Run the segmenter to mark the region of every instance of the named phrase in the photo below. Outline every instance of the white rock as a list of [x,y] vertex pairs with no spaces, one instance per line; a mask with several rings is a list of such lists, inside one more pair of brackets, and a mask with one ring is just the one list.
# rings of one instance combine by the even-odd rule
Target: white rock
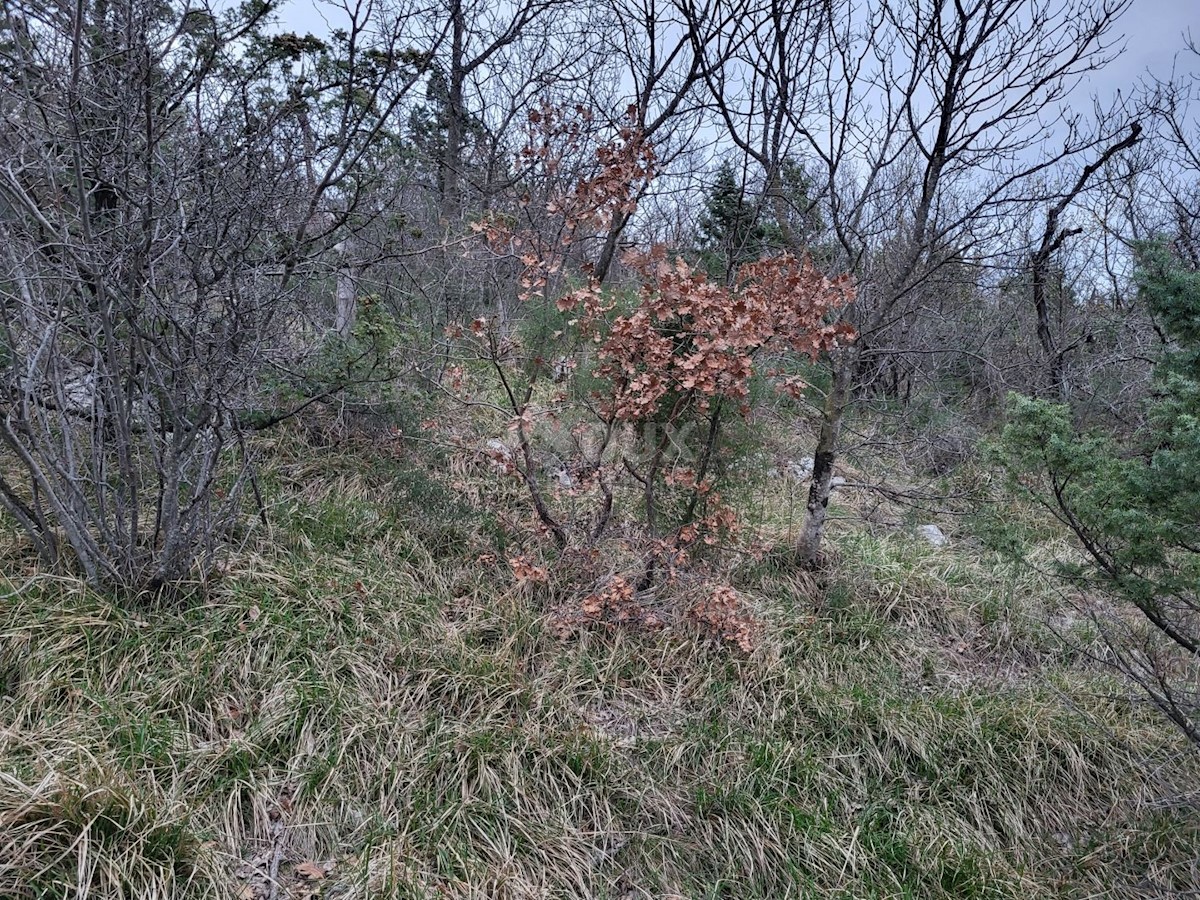
[[786,468],[789,475],[796,480],[805,480],[812,476],[814,464],[814,459],[810,457],[806,457],[799,460],[788,463]]
[[925,524],[918,527],[917,533],[931,545],[935,547],[941,547],[948,543],[948,539],[938,526],[931,524]]
[[75,413],[85,414],[91,412],[94,401],[96,379],[94,374],[89,372],[66,382],[63,386],[64,405],[66,410]]
[[512,449],[501,440],[493,438],[488,440],[486,444],[487,449],[496,453],[506,459],[511,458],[513,453]]

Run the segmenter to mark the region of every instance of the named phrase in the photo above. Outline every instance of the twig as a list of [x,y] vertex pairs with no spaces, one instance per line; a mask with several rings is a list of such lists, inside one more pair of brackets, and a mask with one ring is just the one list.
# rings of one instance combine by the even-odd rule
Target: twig
[[268,869],[269,891],[268,900],[276,900],[279,886],[278,873],[282,855],[282,847],[283,825],[282,818],[278,818],[273,822],[272,835],[272,850]]

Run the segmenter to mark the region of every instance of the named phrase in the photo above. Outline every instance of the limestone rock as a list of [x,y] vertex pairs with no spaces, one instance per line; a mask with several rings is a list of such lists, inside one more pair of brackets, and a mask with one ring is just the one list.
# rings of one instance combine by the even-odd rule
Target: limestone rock
[[931,524],[925,524],[918,527],[917,533],[932,546],[937,547],[941,547],[948,543],[948,539],[938,526]]

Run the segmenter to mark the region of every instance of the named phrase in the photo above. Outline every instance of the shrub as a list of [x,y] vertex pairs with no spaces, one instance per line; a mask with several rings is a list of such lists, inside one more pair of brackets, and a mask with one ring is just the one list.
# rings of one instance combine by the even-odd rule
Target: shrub
[[1161,246],[1143,247],[1139,282],[1147,303],[1177,344],[1163,355],[1156,368],[1157,393],[1149,413],[1150,427],[1144,436],[1122,444],[1103,434],[1079,432],[1065,406],[1014,395],[1009,400],[1009,421],[999,444],[1013,490],[1045,507],[1073,533],[1085,561],[1059,563],[1060,575],[1081,591],[1103,590],[1136,611],[1148,628],[1132,629],[1122,617],[1092,613],[1108,641],[1112,662],[1144,688],[1150,697],[1194,742],[1200,744],[1200,383],[1200,275],[1175,263]]

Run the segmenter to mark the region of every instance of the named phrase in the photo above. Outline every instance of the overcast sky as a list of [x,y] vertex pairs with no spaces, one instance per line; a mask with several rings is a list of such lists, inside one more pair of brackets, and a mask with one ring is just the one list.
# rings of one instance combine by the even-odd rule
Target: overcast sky
[[[1200,44],[1200,0],[1133,0],[1132,7],[1120,23],[1120,29],[1125,35],[1125,52],[1102,72],[1095,75],[1088,85],[1080,85],[1086,93],[1094,93],[1106,100],[1119,88],[1125,96],[1149,72],[1160,78],[1168,78],[1175,64],[1178,71],[1200,73],[1200,56],[1185,52],[1185,34],[1189,33]],[[318,11],[322,0],[291,0],[282,8],[279,25],[285,31],[327,33],[329,24],[339,24],[341,17],[335,9],[325,18]]]
[[1200,43],[1200,0],[1134,0],[1132,7],[1120,24],[1126,35],[1126,52],[1095,78],[1097,92],[1109,91],[1135,84],[1149,71],[1161,78],[1168,77],[1177,54],[1181,71],[1200,71],[1200,59],[1191,54],[1184,54],[1184,33],[1189,32]]

